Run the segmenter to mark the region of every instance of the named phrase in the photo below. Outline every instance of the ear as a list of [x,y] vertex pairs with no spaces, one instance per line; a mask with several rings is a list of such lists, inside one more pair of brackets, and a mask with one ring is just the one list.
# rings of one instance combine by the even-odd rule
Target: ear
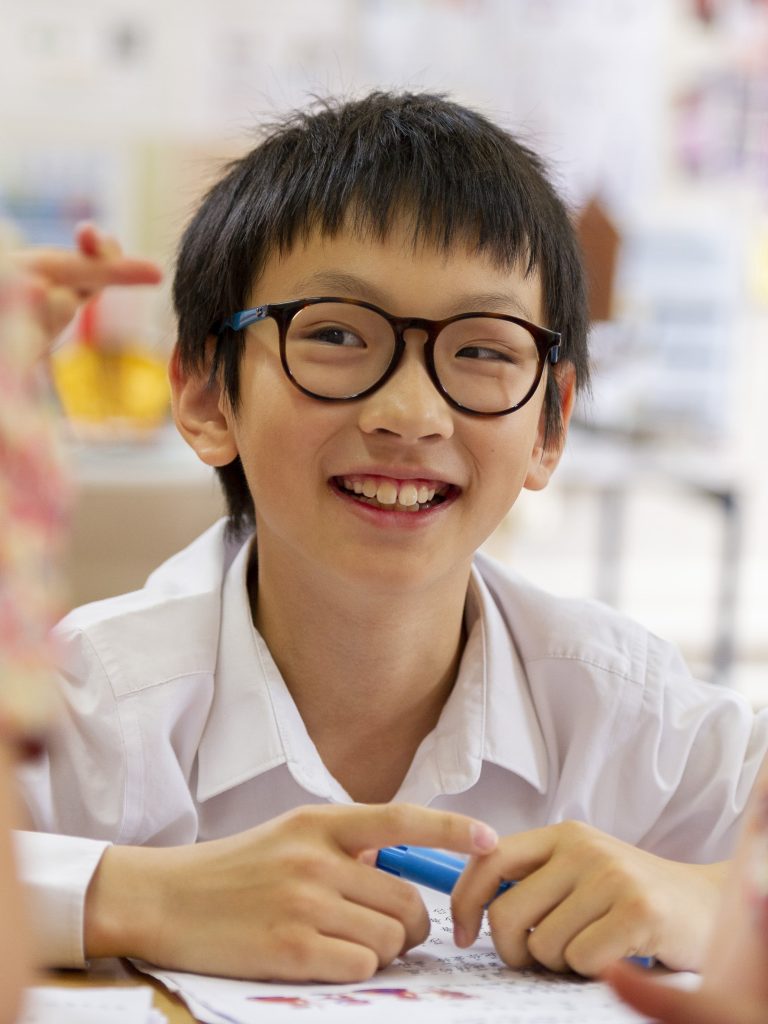
[[541,490],[547,485],[560,460],[575,402],[575,370],[572,364],[566,363],[557,368],[556,381],[560,398],[560,410],[562,426],[562,433],[560,438],[555,444],[545,448],[544,443],[546,415],[546,409],[542,407],[536,444],[531,454],[529,467],[523,487],[532,490]]
[[174,349],[169,366],[169,377],[172,395],[172,412],[177,429],[203,462],[211,466],[224,466],[233,461],[238,453],[231,427],[231,412],[219,385],[210,383],[207,369],[210,365],[213,343],[211,338],[206,345],[206,358],[204,368],[191,374],[182,368],[178,345]]

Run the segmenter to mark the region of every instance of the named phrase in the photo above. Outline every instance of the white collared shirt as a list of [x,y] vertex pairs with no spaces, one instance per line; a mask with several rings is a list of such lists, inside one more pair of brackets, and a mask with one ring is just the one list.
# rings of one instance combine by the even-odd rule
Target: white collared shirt
[[[83,964],[82,915],[86,888],[106,843],[169,845],[206,840],[242,831],[303,803],[352,801],[325,767],[262,637],[252,625],[246,581],[250,545],[227,543],[223,520],[153,573],[143,590],[79,608],[59,625],[66,715],[46,760],[24,772],[25,791],[35,827],[43,832],[21,834],[19,860],[35,898],[45,961],[62,966]],[[729,856],[741,814],[768,743],[768,715],[755,715],[744,700],[732,692],[693,680],[675,650],[626,618],[598,603],[556,598],[533,587],[490,558],[475,557],[465,614],[468,637],[456,682],[435,729],[423,740],[395,799],[464,812],[487,821],[503,835],[567,819],[578,819],[663,856],[702,863]]]

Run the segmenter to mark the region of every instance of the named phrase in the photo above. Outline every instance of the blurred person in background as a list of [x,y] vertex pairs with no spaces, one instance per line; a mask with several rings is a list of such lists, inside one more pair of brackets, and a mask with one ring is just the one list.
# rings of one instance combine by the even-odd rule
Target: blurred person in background
[[79,304],[108,284],[157,283],[161,271],[148,261],[124,259],[117,243],[87,224],[77,230],[75,251],[43,249],[12,253],[7,242],[0,246],[0,966],[0,1024],[7,1024],[17,1016],[23,986],[29,981],[33,959],[29,924],[16,874],[10,829],[20,821],[11,775],[17,763],[34,757],[42,748],[55,711],[49,630],[62,611],[63,595],[57,571],[64,540],[71,487],[56,445],[56,428],[44,366],[49,344],[74,314]]
[[768,761],[766,761],[751,798],[748,814],[724,895],[711,944],[705,962],[702,985],[698,991],[688,991],[660,983],[647,974],[625,964],[616,964],[605,973],[605,977],[623,999],[639,1012],[665,1024],[764,1024],[768,1019]]

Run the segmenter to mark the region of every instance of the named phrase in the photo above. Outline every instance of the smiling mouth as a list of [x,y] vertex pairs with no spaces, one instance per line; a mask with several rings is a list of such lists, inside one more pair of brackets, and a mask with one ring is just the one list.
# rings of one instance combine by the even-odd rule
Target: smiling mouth
[[421,480],[412,480],[400,481],[387,478],[360,476],[333,477],[333,482],[338,490],[363,504],[389,511],[415,513],[429,510],[445,502],[452,493],[458,491],[455,486],[445,482]]

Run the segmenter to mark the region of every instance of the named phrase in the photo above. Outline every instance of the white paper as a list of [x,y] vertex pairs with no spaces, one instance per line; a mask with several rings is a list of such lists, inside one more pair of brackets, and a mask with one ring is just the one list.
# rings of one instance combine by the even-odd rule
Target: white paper
[[544,972],[509,970],[495,954],[489,936],[484,934],[469,950],[460,950],[453,944],[450,911],[444,901],[422,891],[430,907],[432,930],[428,941],[365,983],[351,985],[259,983],[167,971],[140,962],[136,966],[157,978],[185,1001],[198,1020],[211,1024],[264,1024],[293,1021],[297,1024],[318,1020],[333,1024],[380,1024],[416,1022],[423,1024],[570,1024],[637,1024],[645,1019],[623,1005],[606,985],[572,976],[559,976]]
[[69,987],[42,986],[30,988],[26,991],[21,1015],[16,1024],[164,1024],[166,1017],[152,1007],[153,990],[149,986],[115,987]]

